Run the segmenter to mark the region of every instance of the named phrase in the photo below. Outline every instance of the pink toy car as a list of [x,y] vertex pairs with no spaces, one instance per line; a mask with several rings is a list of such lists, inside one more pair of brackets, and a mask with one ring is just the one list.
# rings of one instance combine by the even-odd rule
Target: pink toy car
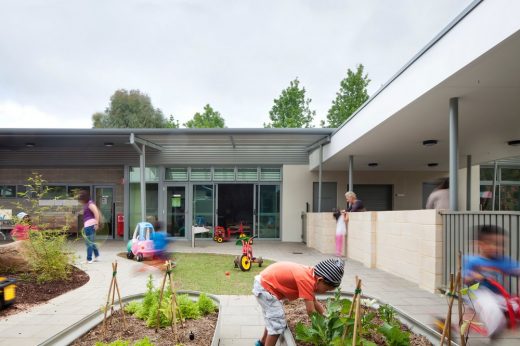
[[153,225],[147,222],[139,222],[136,226],[132,239],[128,241],[127,248],[127,258],[132,259],[135,257],[137,261],[141,262],[148,257],[153,257],[161,253],[164,249],[157,249],[155,245],[154,240],[156,233],[154,229]]

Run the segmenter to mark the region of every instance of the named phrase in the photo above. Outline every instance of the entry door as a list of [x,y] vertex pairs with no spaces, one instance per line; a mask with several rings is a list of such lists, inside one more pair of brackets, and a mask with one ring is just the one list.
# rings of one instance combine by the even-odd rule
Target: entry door
[[256,185],[256,204],[255,208],[256,214],[256,231],[259,238],[278,239],[280,238],[280,185]]
[[169,237],[186,238],[186,222],[188,218],[187,197],[186,192],[188,188],[184,185],[173,185],[167,186],[166,193],[166,229]]
[[114,188],[105,186],[94,186],[95,196],[95,203],[99,210],[102,218],[101,227],[97,230],[96,235],[97,236],[112,238],[114,237],[114,212],[115,208],[114,201]]

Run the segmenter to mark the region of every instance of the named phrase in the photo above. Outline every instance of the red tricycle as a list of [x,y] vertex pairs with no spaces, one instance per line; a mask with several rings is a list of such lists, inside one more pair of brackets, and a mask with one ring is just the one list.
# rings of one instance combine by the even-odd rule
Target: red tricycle
[[239,239],[247,237],[247,233],[249,232],[249,227],[245,226],[241,223],[237,226],[231,226],[227,228],[227,229],[221,226],[217,226],[214,231],[213,240],[218,242],[219,243],[230,240],[231,236],[237,234]]
[[235,265],[235,268],[239,268],[243,271],[249,271],[251,268],[251,263],[258,263],[261,268],[263,261],[262,257],[253,257],[253,250],[252,248],[253,240],[256,236],[251,237],[247,236],[241,238],[236,241],[236,245],[242,245],[242,256],[236,256],[234,261]]

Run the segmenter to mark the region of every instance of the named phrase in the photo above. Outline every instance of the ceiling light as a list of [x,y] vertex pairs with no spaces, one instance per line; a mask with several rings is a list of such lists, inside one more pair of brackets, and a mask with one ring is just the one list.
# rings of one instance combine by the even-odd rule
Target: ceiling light
[[513,140],[506,142],[509,144],[507,145],[514,146],[520,146],[520,140]]
[[114,146],[114,143],[112,142],[105,142],[104,145],[106,147],[110,147]]
[[428,140],[425,140],[421,143],[425,146],[433,146],[437,144],[438,142],[438,140],[432,139]]
[[368,163],[369,168],[370,167],[374,167],[378,166],[378,163],[374,162],[370,162],[372,163]]
[[437,167],[438,165],[438,163],[428,163],[427,166],[430,167]]
[[25,145],[26,147],[31,148],[35,146],[35,143],[31,142],[27,142]]

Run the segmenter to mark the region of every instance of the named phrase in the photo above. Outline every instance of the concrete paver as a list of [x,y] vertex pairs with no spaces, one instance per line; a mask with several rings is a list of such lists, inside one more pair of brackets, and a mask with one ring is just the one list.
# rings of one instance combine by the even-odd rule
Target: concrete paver
[[[87,265],[80,265],[90,276],[89,282],[80,288],[56,298],[49,302],[17,315],[0,318],[0,345],[36,345],[76,322],[99,308],[105,303],[111,276],[111,262],[118,259],[118,280],[123,296],[140,293],[146,291],[146,278],[150,273],[158,286],[163,273],[153,268],[141,273],[142,264],[117,257],[118,253],[125,251],[125,243],[121,241],[106,241],[101,243],[102,261]],[[353,291],[356,274],[364,280],[363,292],[395,306],[423,323],[432,324],[432,315],[445,315],[448,306],[444,297],[422,290],[415,284],[382,271],[368,268],[357,262],[348,260],[345,275],[341,286],[343,290]],[[221,303],[221,346],[251,345],[261,336],[263,329],[263,321],[260,308],[251,294],[250,296],[219,296]],[[311,265],[331,256],[322,254],[299,243],[284,243],[276,241],[255,241],[254,248],[255,255],[278,261],[290,261]],[[239,254],[241,249],[232,242],[218,244],[209,240],[196,240],[196,247],[191,249],[191,241],[178,241],[170,245],[173,251],[203,253]],[[518,335],[509,333],[497,341],[496,345],[519,345]],[[72,246],[81,259],[85,259],[85,245],[75,242]],[[480,340],[474,340],[471,345],[478,345]]]

